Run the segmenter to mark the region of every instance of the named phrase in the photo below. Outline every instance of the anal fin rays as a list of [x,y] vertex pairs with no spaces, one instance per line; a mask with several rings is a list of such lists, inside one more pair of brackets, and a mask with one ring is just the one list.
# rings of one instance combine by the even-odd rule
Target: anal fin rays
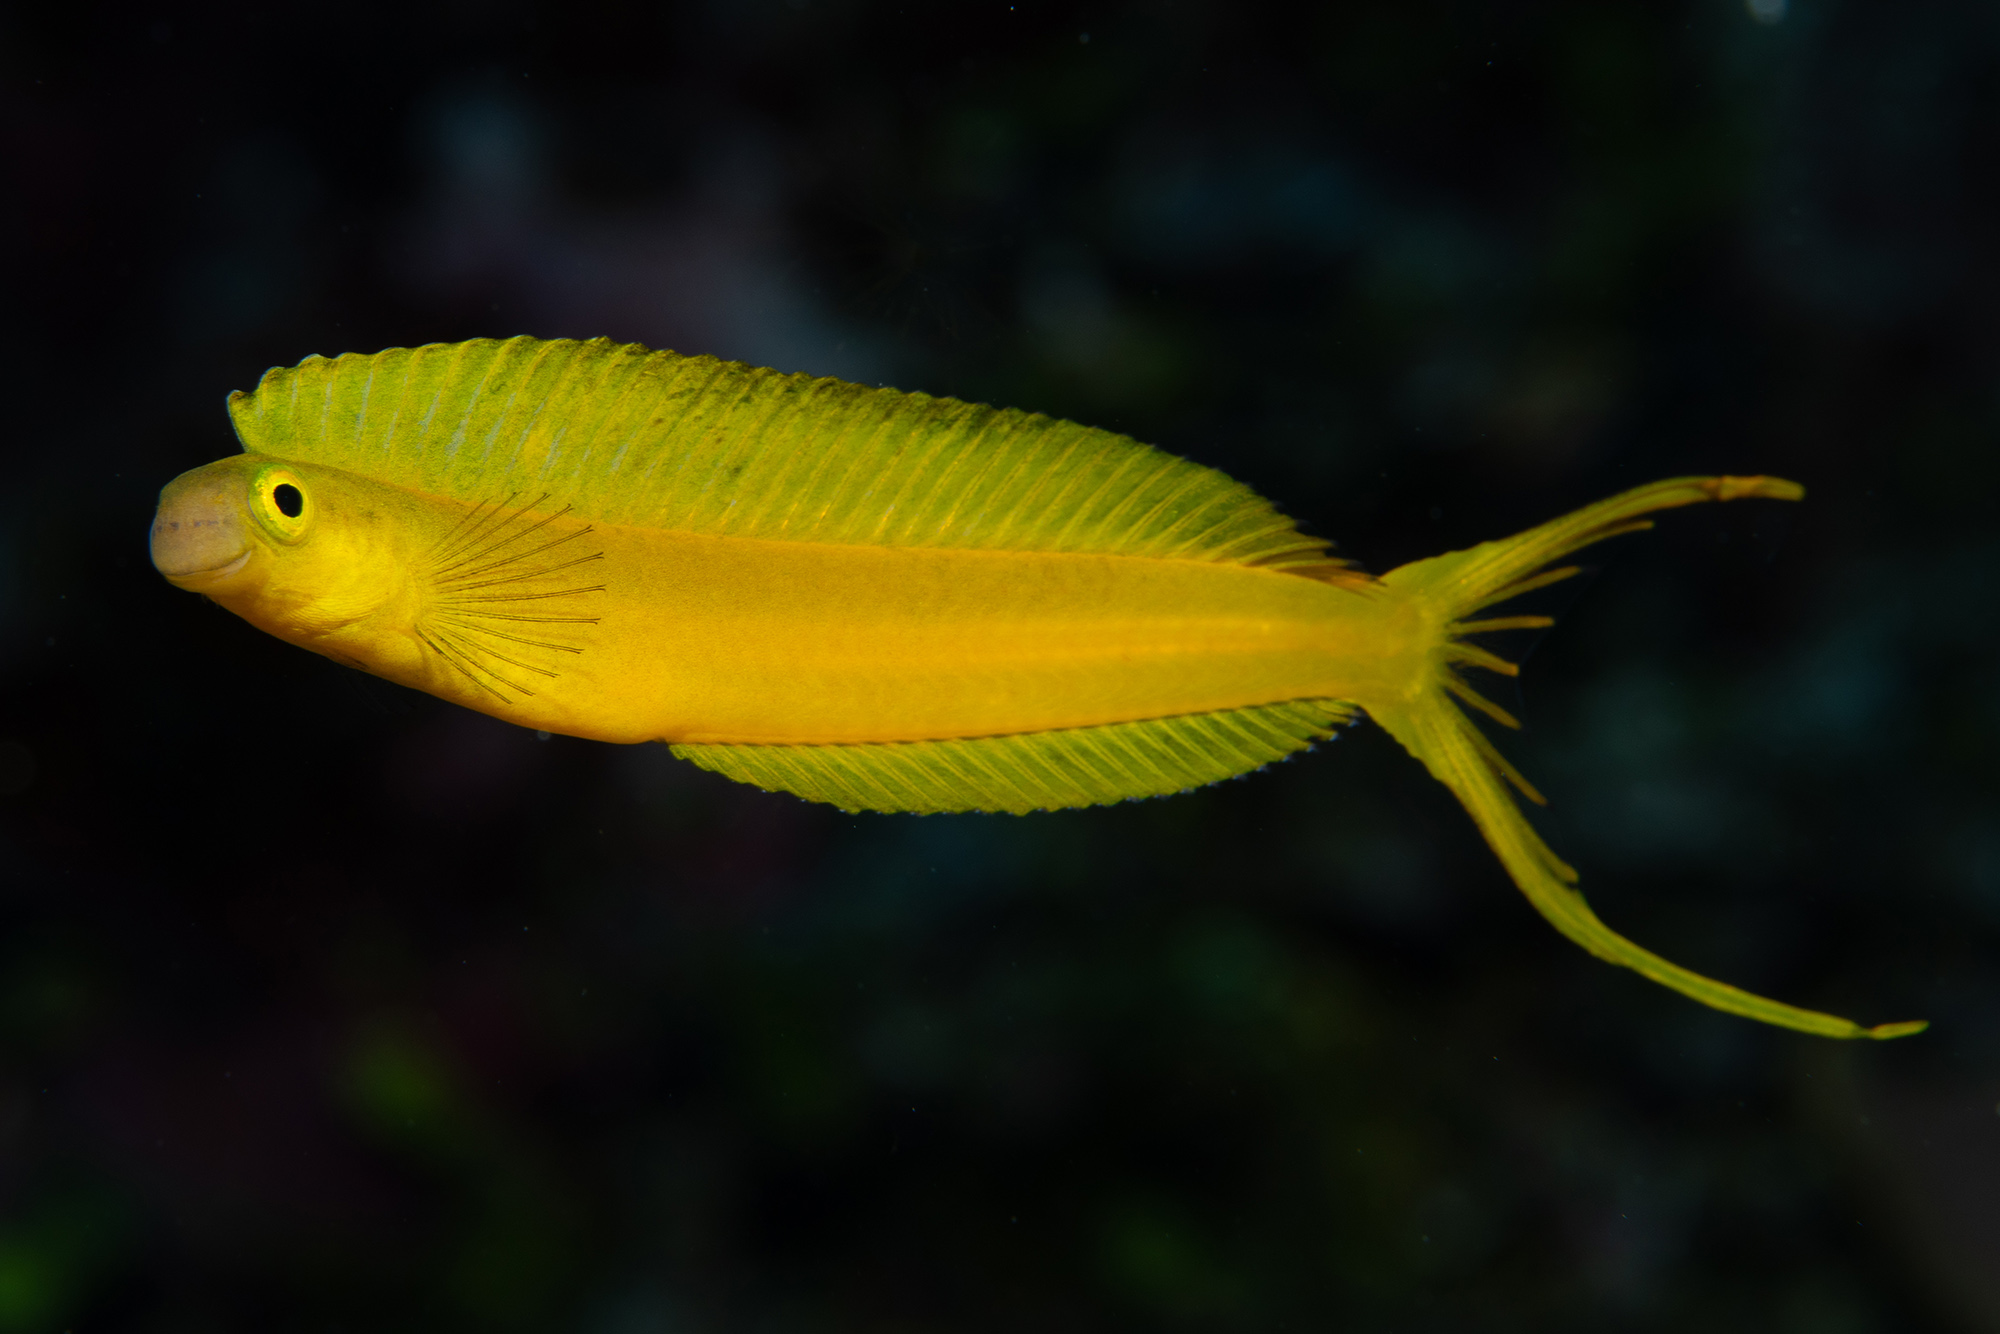
[[1308,700],[1092,727],[969,739],[833,745],[674,744],[672,753],[726,777],[856,811],[936,813],[977,810],[1019,813],[1112,803],[1129,798],[1166,795],[1248,772],[1329,738],[1355,715],[1355,708],[1336,700]]

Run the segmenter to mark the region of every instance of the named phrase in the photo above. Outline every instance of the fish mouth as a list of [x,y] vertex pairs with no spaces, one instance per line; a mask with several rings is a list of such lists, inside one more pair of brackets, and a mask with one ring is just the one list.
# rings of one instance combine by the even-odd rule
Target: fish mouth
[[170,580],[184,585],[192,581],[207,583],[219,581],[239,571],[248,561],[254,549],[246,546],[238,555],[222,564],[191,570],[171,570],[162,568],[160,572]]

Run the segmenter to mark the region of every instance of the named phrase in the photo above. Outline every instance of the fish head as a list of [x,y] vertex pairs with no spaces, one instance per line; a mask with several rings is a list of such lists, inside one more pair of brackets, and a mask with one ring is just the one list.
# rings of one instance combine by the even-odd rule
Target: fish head
[[151,535],[152,561],[169,582],[212,599],[268,631],[297,642],[313,641],[410,596],[403,540],[412,529],[409,496],[343,470],[247,452],[182,474],[163,488]]
[[182,474],[162,489],[150,536],[153,565],[171,582],[182,588],[213,595],[254,584],[269,559],[308,540],[317,523],[316,489],[296,467],[280,460],[249,454],[224,459]]

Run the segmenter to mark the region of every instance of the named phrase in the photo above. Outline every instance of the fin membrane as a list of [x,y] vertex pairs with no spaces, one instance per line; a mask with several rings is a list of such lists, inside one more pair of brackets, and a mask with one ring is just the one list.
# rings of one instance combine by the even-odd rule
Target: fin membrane
[[292,369],[272,368],[254,392],[232,394],[228,407],[246,450],[344,469],[413,490],[469,501],[550,496],[598,522],[742,537],[856,545],[1095,553],[1239,563],[1334,578],[1343,565],[1252,490],[1221,473],[1106,431],[1034,414],[619,344],[519,337],[307,359]]
[[841,745],[673,745],[673,754],[732,779],[857,811],[935,813],[973,811],[1027,812],[1094,805],[1169,794],[1246,773],[1326,739],[1352,718],[1354,709],[1337,701],[1315,700],[1075,729],[971,739]]

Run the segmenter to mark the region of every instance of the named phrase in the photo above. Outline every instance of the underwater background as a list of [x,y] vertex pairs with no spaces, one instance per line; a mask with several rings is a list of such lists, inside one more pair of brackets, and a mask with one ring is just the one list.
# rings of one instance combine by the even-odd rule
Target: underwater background
[[[1374,4],[417,0],[403,5],[0,5],[0,1334],[16,1331],[1752,1331],[1793,1334],[2000,1330],[2000,12],[1984,0],[1572,0]],[[306,356],[513,333],[613,338],[1040,410],[1127,432],[1245,479],[1372,570],[1505,534],[1656,476],[1762,470],[1801,480],[1808,502],[1691,509],[1588,555],[1593,576],[1545,595],[1561,619],[1498,697],[1529,724],[1502,744],[1554,802],[1538,821],[1612,927],[1692,969],[1866,1023],[1928,1017],[1930,1033],[1890,1044],[1835,1044],[1719,1015],[1582,953],[1528,908],[1450,795],[1370,723],[1273,770],[1172,799],[1034,817],[857,817],[727,783],[652,748],[545,739],[302,654],[157,577],[144,545],[155,492],[174,474],[235,450],[222,397]]]

